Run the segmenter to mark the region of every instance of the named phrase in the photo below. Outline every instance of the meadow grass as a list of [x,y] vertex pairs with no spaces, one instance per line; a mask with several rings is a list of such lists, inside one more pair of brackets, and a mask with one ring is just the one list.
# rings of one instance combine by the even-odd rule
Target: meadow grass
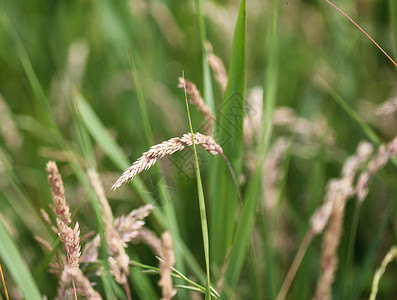
[[[396,205],[397,105],[395,66],[352,23],[325,1],[213,1],[167,2],[142,0],[57,2],[42,0],[19,4],[14,1],[2,1],[0,8],[0,260],[2,282],[1,299],[77,299],[211,299],[392,299],[397,292],[395,284]],[[397,6],[394,1],[334,1],[393,58],[397,41]],[[188,79],[178,79],[183,72]]]

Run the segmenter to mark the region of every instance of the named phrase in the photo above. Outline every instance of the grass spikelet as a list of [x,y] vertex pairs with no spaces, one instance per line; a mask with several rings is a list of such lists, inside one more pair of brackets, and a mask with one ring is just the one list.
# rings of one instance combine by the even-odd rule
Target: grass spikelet
[[371,293],[369,299],[370,300],[375,300],[378,290],[380,280],[383,275],[385,271],[387,266],[392,260],[397,258],[397,247],[393,245],[384,258],[382,262],[380,267],[377,270],[375,274],[373,279]]
[[49,161],[47,164],[46,169],[48,176],[48,181],[50,185],[51,189],[52,196],[54,203],[53,209],[58,218],[62,220],[65,224],[69,224],[71,221],[71,215],[69,207],[66,203],[65,192],[62,179],[59,173],[56,163],[53,161]]
[[369,162],[367,170],[360,175],[357,185],[357,192],[358,200],[360,204],[364,201],[368,193],[368,185],[370,180],[374,175],[377,172],[386,165],[387,162],[393,157],[397,155],[397,136],[387,145],[381,145],[378,150],[374,158]]
[[337,257],[336,253],[339,243],[342,230],[343,216],[345,204],[348,198],[354,194],[354,189],[352,186],[355,175],[360,165],[367,160],[372,152],[372,147],[370,143],[363,142],[358,145],[356,154],[348,158],[343,167],[340,178],[331,180],[327,188],[327,192],[322,206],[316,210],[311,219],[310,227],[301,244],[288,272],[276,300],[283,300],[285,297],[307,249],[315,235],[321,233],[329,221],[329,227],[324,237],[321,261],[322,273],[317,285],[317,290],[313,299],[329,299],[331,296],[331,287],[337,266]]
[[331,203],[332,209],[328,217],[329,210],[323,211],[324,214],[320,224],[313,222],[314,227],[316,231],[321,230],[329,217],[329,224],[324,236],[321,257],[321,266],[322,272],[318,282],[315,294],[314,299],[332,299],[331,287],[334,280],[336,271],[338,266],[338,258],[337,251],[341,238],[343,227],[343,221],[345,206],[347,199],[353,195],[355,191],[353,187],[353,183],[355,175],[360,165],[367,160],[372,152],[372,146],[367,143],[361,143],[358,147],[357,154],[350,157],[345,163],[343,167],[342,174],[340,179],[331,181],[328,191],[326,201]]
[[397,113],[397,98],[391,98],[379,105],[376,111],[376,114],[380,116],[390,116]]
[[161,239],[162,240],[161,253],[162,260],[160,262],[160,280],[158,283],[161,288],[162,292],[162,300],[170,300],[176,294],[176,290],[173,287],[171,272],[172,274],[172,268],[175,263],[175,254],[173,248],[173,243],[171,234],[168,232],[163,232]]
[[[158,159],[182,150],[187,146],[192,146],[192,136],[189,132],[189,134],[184,134],[181,138],[177,137],[168,140],[157,145],[152,146],[149,151],[145,152],[133,165],[126,170],[122,175],[113,185],[111,189],[114,190],[121,186],[121,185],[129,182],[140,173],[144,170],[146,170],[153,166]],[[200,133],[194,133],[193,136],[195,144],[201,146],[208,152],[214,155],[218,154],[222,155],[223,151],[221,147],[217,144],[211,136],[204,135]]]
[[212,45],[211,45],[208,41],[206,45],[207,51],[207,60],[210,67],[213,70],[215,78],[223,94],[225,92],[227,84],[227,72],[225,67],[221,59],[213,53]]
[[99,201],[102,212],[103,220],[105,227],[106,242],[108,246],[110,271],[114,277],[117,283],[122,284],[127,294],[130,298],[128,285],[129,265],[129,258],[125,251],[124,246],[117,231],[113,228],[113,217],[110,206],[104,192],[103,186],[96,171],[92,169],[88,171],[88,176],[92,186]]
[[88,299],[95,300],[101,300],[102,298],[99,293],[94,290],[92,286],[92,285],[88,279],[82,272],[79,268],[69,268],[65,270],[65,275],[74,279],[78,288],[78,291],[80,295],[84,296]]
[[189,96],[190,100],[191,103],[197,107],[197,109],[203,113],[206,119],[206,132],[207,136],[212,134],[212,129],[215,121],[215,117],[212,113],[210,109],[205,103],[199,91],[194,83],[182,77],[179,77],[179,82],[178,87],[183,90],[186,86],[186,91]]

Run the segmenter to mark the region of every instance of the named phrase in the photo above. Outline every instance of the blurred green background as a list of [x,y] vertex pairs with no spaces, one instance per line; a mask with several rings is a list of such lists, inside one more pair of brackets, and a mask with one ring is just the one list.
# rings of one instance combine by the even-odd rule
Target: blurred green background
[[[177,257],[183,272],[203,285],[204,258],[195,177],[181,156],[160,160],[160,168],[141,173],[135,188],[123,187],[115,192],[109,190],[128,163],[132,163],[152,145],[189,131],[183,90],[176,88],[182,72],[204,92],[203,54],[196,1],[118,0],[45,1],[41,0],[12,1],[2,0],[0,5],[0,216],[32,273],[40,292],[52,299],[56,294],[58,278],[46,272],[51,255],[34,240],[34,235],[40,235],[53,242],[57,239],[47,230],[39,212],[40,208],[47,209],[52,200],[45,172],[46,161],[55,159],[63,177],[68,202],[73,210],[79,208],[73,220],[80,223],[82,235],[92,230],[99,231],[92,190],[85,177],[85,169],[95,166],[99,171],[115,216],[126,214],[144,203],[139,192],[141,185],[154,199],[159,196],[149,177],[165,176],[166,185],[176,192],[165,206],[156,207],[166,216],[164,226],[152,215],[146,224],[158,234],[175,225],[180,234],[180,243],[189,250],[196,265],[186,262],[188,258]],[[270,78],[275,79],[275,107],[290,107],[292,115],[276,115],[270,146],[282,136],[291,145],[279,164],[281,174],[275,185],[280,202],[276,230],[267,227],[260,212],[265,203],[265,191],[261,189],[250,245],[257,249],[247,251],[238,283],[233,289],[235,298],[274,299],[309,224],[310,215],[322,204],[328,180],[339,175],[344,161],[353,153],[361,140],[370,140],[362,124],[371,127],[383,143],[397,135],[397,113],[381,116],[375,112],[379,104],[396,96],[396,71],[390,61],[351,23],[324,1],[298,0],[269,1],[249,0],[246,4],[246,100],[255,112],[254,119],[262,115],[262,105],[255,102],[252,92],[267,86]],[[348,202],[340,251],[340,264],[334,286],[334,299],[360,299],[368,297],[373,276],[386,252],[396,241],[395,203],[397,192],[397,168],[389,164],[371,182],[370,193],[361,210],[353,254],[348,252],[355,201]],[[351,0],[334,2],[358,23],[394,58],[397,33],[397,5],[394,0]],[[231,58],[233,38],[240,1],[201,1],[207,39],[228,70]],[[321,238],[317,237],[309,247],[287,299],[307,299],[312,296],[320,271]],[[244,195],[252,179],[262,128],[246,125],[246,136],[255,136],[244,145],[240,178]],[[215,158],[199,149],[209,219],[214,221],[213,195],[210,191],[210,175]],[[131,283],[134,299],[148,299],[159,292],[156,275],[144,275],[147,285],[136,289],[137,278],[132,276]],[[397,292],[395,283],[397,268],[392,264],[382,279],[378,299],[392,299]],[[131,256],[156,267],[159,261],[142,245],[132,245]],[[215,108],[222,106],[223,92],[211,74]],[[191,106],[193,128],[200,128],[204,120],[200,112]],[[222,263],[211,261],[213,284],[220,278]],[[361,125],[337,103],[340,98],[357,113]],[[265,75],[272,49],[278,53],[272,62],[277,66]],[[13,284],[5,259],[1,256],[10,290]],[[145,133],[145,113],[151,126],[152,142]],[[309,125],[299,132],[296,116],[305,119]],[[128,54],[134,57],[137,77],[133,79]],[[121,149],[110,148],[102,134],[107,134]],[[141,86],[146,108],[142,111],[138,98]],[[93,112],[104,127],[86,116]],[[270,33],[271,21],[276,23],[273,39]],[[216,236],[211,235],[210,243],[211,253],[218,252],[211,247]],[[99,291],[103,292],[102,282],[95,276]],[[175,297],[188,298],[190,294],[181,292]],[[214,223],[210,221],[210,233],[216,232]],[[227,254],[221,251],[214,256]]]

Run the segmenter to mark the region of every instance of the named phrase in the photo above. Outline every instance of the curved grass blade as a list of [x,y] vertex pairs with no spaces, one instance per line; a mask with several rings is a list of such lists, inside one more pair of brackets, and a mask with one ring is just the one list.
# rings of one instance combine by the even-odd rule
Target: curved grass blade
[[0,255],[4,263],[7,267],[16,284],[20,289],[26,300],[27,299],[38,300],[42,299],[38,288],[34,280],[19,251],[14,242],[6,230],[2,222],[0,220]]

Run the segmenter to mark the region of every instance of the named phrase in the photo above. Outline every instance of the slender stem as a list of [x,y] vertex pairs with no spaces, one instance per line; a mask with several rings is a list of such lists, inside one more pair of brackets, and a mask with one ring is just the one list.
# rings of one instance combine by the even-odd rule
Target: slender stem
[[5,281],[2,270],[1,265],[0,263],[0,274],[2,282],[4,289],[5,296],[7,300],[9,300],[8,292],[7,289]]
[[382,47],[378,45],[372,37],[364,30],[352,19],[345,13],[339,8],[330,1],[329,0],[325,0],[343,15],[350,21],[363,33],[370,39],[372,43],[374,43],[379,50],[397,67],[397,65],[395,61],[384,51]]
[[308,247],[313,239],[314,233],[311,229],[306,235],[296,255],[286,276],[276,300],[284,300],[289,289],[291,285],[299,267],[307,250]]
[[[206,285],[206,294],[205,299],[211,299],[210,280],[210,276],[209,253],[209,241],[208,228],[206,214],[206,210],[203,190],[200,172],[199,168],[197,152],[193,134],[194,136],[187,97],[186,85],[184,80],[184,86],[185,98],[190,129],[194,153],[195,157],[196,173],[199,201],[200,213],[202,228],[203,239],[205,260],[206,268],[206,275],[207,280]],[[182,72],[183,77],[184,79],[184,72]]]

